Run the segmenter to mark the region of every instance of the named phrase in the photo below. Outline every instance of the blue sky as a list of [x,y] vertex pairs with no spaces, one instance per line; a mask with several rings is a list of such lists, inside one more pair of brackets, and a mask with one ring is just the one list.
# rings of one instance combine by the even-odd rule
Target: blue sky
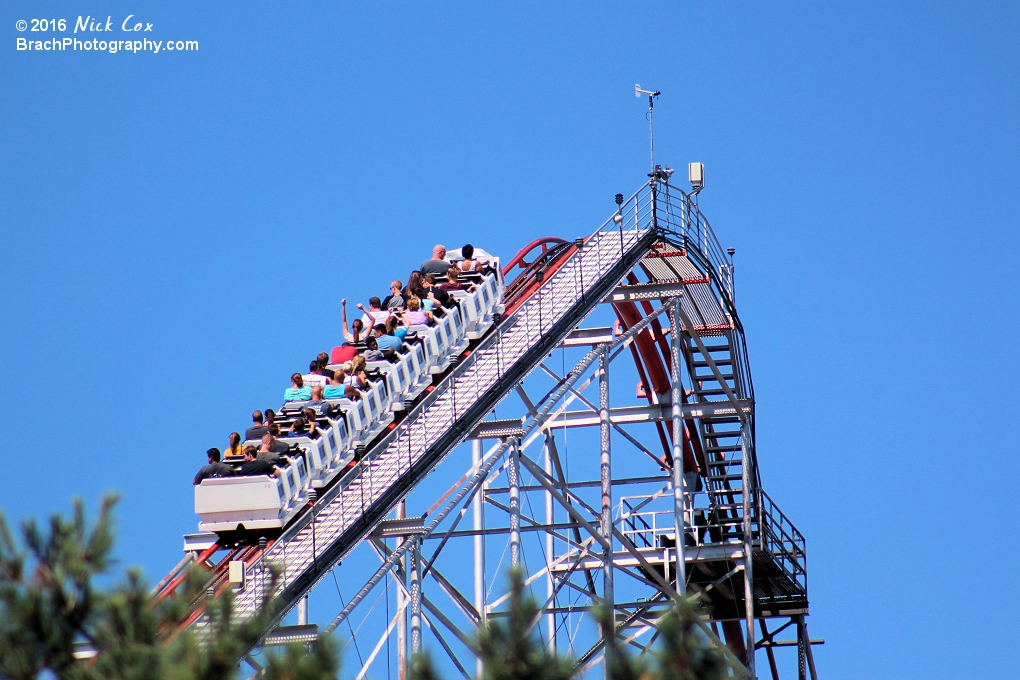
[[[116,3],[6,2],[0,11],[0,149],[0,404],[9,425],[0,506],[13,519],[65,509],[74,494],[95,502],[106,488],[121,491],[119,555],[156,579],[179,559],[181,534],[195,530],[190,480],[206,449],[243,425],[252,408],[274,404],[292,371],[338,338],[338,299],[365,300],[427,256],[432,243],[471,241],[507,257],[534,237],[587,235],[611,212],[613,194],[635,191],[647,171],[647,128],[634,82],[663,91],[656,109],[656,158],[675,167],[704,161],[708,183],[700,202],[724,245],[736,246],[738,307],[747,332],[756,391],[760,464],[765,487],[808,537],[813,636],[827,639],[815,656],[824,678],[1010,678],[1018,551],[1010,521],[1017,500],[1016,414],[1017,232],[1019,10],[1015,4],[802,3],[767,8],[754,3],[352,5],[243,3]],[[199,40],[199,52],[153,54],[16,51],[17,19],[132,15],[154,24],[154,39]]]

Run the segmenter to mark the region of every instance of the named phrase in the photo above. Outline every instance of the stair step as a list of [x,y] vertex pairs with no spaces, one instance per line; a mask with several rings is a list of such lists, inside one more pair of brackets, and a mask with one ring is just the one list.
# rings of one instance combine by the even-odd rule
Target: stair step
[[[721,358],[719,359],[712,359],[716,366],[731,365],[733,363],[732,359]],[[709,367],[709,363],[706,361],[691,361],[693,367],[698,368],[702,368]]]
[[[724,351],[729,352],[732,348],[728,345],[706,345],[705,348],[709,353],[718,352],[722,352]],[[692,343],[690,345],[691,350],[701,355],[701,351],[696,344]]]
[[735,416],[704,416],[700,419],[705,423],[718,424],[736,424],[740,423],[740,419]]
[[741,430],[723,431],[716,430],[718,431],[703,431],[701,435],[705,438],[713,438],[736,437],[741,436]]
[[[707,374],[705,375],[696,375],[692,376],[692,381],[696,382],[713,381],[718,382],[719,379],[713,374]],[[722,379],[727,381],[735,379],[732,373],[721,373]]]
[[[712,396],[725,395],[726,391],[720,388],[716,389],[699,389],[695,386],[695,392],[699,397],[708,396]],[[732,386],[728,386],[732,389],[730,390],[733,391]]]
[[719,468],[709,471],[713,476],[706,478],[710,482],[723,482],[735,480],[740,480],[742,477],[742,470],[739,466],[732,468]]

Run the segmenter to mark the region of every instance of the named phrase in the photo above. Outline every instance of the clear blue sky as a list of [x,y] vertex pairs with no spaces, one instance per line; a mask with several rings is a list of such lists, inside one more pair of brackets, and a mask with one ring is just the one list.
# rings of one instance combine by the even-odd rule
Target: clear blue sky
[[[243,425],[252,408],[275,403],[291,372],[338,338],[338,299],[365,300],[426,255],[433,242],[474,242],[507,256],[538,235],[586,235],[611,212],[613,193],[632,193],[647,173],[646,126],[634,82],[663,91],[656,113],[658,159],[677,168],[698,160],[708,168],[701,204],[724,244],[736,247],[738,302],[747,333],[758,402],[758,445],[764,484],[808,537],[813,635],[828,640],[816,655],[823,678],[1013,678],[1018,554],[1012,511],[1017,503],[1016,395],[1018,150],[1018,5],[1012,4],[807,3],[765,8],[757,3],[489,4],[282,7],[280,3],[97,3],[6,2],[0,10],[0,238],[0,404],[7,426],[0,506],[13,518],[65,510],[74,494],[95,502],[106,488],[120,490],[120,556],[156,579],[179,559],[181,534],[195,530],[190,480],[206,449]],[[116,25],[131,13],[154,25],[152,39],[199,40],[200,51],[180,53],[19,52],[19,19],[112,15]]]

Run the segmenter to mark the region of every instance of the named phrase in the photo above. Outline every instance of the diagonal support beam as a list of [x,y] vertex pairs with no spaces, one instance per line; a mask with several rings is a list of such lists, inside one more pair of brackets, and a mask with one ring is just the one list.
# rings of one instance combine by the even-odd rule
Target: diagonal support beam
[[[574,508],[545,475],[539,466],[523,455],[520,460],[535,476],[537,480],[551,492],[556,499],[593,538],[604,548],[612,550],[611,543]],[[624,547],[652,577],[661,590],[671,597],[676,599],[680,597],[670,584],[665,581],[619,530],[614,527],[613,534],[618,540],[622,539],[622,543]]]
[[[648,602],[647,606],[642,607],[633,612],[618,625],[615,626],[617,636],[632,623],[642,617],[644,613],[650,609],[656,604],[661,602],[662,594],[660,593]],[[602,638],[577,659],[575,665],[575,669],[581,669],[590,662],[593,658],[604,646],[606,638]]]
[[[434,517],[421,535],[407,538],[395,549],[380,568],[375,572],[327,627],[326,632],[331,632],[343,622],[406,553],[434,532],[443,521],[466,501],[469,503],[492,469],[509,449],[511,442],[505,441],[490,452],[465,485]],[[542,403],[524,429],[522,439],[529,443],[541,435],[555,407],[582,378],[601,355],[624,345],[650,324],[652,320],[663,313],[664,307],[659,307],[634,325],[612,343],[592,350],[575,366],[564,380]]]

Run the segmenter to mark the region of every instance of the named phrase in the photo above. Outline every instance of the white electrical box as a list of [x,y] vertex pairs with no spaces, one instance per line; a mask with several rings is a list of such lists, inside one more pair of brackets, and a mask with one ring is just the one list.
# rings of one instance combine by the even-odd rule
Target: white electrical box
[[245,562],[238,560],[234,561],[230,561],[228,565],[228,577],[229,583],[233,586],[243,587],[245,580]]
[[703,163],[689,163],[689,182],[696,188],[700,188],[704,186],[704,167]]

